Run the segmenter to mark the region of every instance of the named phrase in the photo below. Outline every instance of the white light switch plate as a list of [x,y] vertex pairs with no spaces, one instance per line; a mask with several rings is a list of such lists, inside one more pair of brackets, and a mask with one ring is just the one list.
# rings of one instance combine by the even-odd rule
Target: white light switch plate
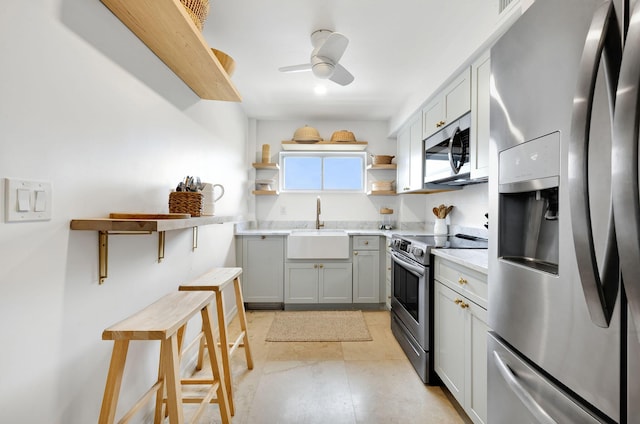
[[[6,222],[16,222],[31,221],[50,220],[52,215],[52,187],[50,182],[24,180],[11,178],[5,178],[5,218]],[[28,199],[25,198],[28,193]]]

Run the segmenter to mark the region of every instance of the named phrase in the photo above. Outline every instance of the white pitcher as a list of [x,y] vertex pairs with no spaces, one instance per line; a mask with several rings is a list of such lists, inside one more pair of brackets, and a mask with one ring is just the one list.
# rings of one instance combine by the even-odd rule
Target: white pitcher
[[[215,202],[221,198],[222,198],[225,192],[224,187],[220,184],[204,183],[204,186],[202,190],[203,196],[202,216],[213,216],[215,211]],[[219,189],[219,194],[216,198],[215,193],[215,189],[217,186]]]

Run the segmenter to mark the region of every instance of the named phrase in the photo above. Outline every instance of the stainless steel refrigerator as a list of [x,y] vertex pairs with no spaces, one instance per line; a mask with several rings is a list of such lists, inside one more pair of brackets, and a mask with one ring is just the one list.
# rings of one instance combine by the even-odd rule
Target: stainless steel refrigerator
[[638,122],[640,114],[640,2],[589,0],[537,0],[491,49],[491,155],[493,162],[489,183],[490,225],[489,280],[488,401],[488,423],[640,423],[640,349],[636,328],[640,328],[640,207],[638,191]]

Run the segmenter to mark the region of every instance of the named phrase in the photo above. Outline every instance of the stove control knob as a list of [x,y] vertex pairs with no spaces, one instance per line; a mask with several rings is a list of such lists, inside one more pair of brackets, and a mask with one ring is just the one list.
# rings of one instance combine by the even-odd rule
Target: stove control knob
[[415,247],[417,248],[413,248],[413,254],[419,257],[423,256],[424,254],[424,253],[423,249],[419,248]]

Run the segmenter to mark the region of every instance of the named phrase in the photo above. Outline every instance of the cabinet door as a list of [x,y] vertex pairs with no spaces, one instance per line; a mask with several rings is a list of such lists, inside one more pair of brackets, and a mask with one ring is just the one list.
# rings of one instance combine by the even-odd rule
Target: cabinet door
[[318,303],[318,263],[285,263],[285,282],[284,291],[285,303]]
[[319,303],[352,303],[352,263],[321,263],[319,266]]
[[423,146],[424,145],[422,135],[422,124],[420,119],[413,121],[410,127],[410,153],[411,157],[410,172],[410,178],[409,185],[411,190],[419,190],[423,188],[424,184],[424,177],[423,172],[425,157]]
[[435,370],[449,390],[460,404],[464,406],[465,362],[465,319],[466,311],[457,303],[462,297],[438,281],[435,281],[434,318],[434,348],[435,352],[434,365]]
[[470,136],[470,150],[471,178],[479,178],[488,177],[489,167],[489,130],[490,118],[489,114],[490,104],[490,52],[486,51],[472,66],[472,126]]
[[467,413],[474,423],[479,424],[483,424],[487,422],[487,337],[489,329],[487,322],[487,311],[474,303],[465,300],[469,306],[468,311],[467,330],[468,352],[465,388],[465,407]]
[[379,251],[361,250],[353,252],[353,303],[378,303],[380,295],[379,258]]
[[397,165],[396,176],[396,189],[398,193],[410,190],[410,177],[411,153],[410,124],[405,124],[399,131],[397,137],[397,146],[396,161]]
[[443,105],[445,126],[449,124],[452,121],[460,117],[471,110],[471,92],[470,69],[466,69],[450,84],[444,90],[442,99]]
[[243,273],[241,278],[242,284],[244,302],[270,302],[283,303],[284,245],[284,236],[244,236],[242,242],[243,251],[242,258]]
[[438,131],[444,126],[444,117],[442,97],[438,96],[424,107],[422,110],[422,139],[425,139]]

